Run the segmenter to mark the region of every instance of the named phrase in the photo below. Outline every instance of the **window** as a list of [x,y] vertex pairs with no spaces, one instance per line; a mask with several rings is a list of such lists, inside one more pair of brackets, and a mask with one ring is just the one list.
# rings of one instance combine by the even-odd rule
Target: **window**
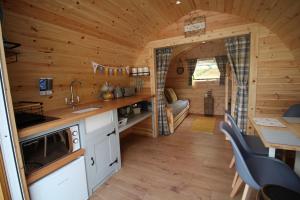
[[215,58],[211,58],[209,59],[198,59],[197,62],[195,70],[193,74],[193,80],[206,81],[215,81],[219,79],[220,77],[220,72],[217,65]]

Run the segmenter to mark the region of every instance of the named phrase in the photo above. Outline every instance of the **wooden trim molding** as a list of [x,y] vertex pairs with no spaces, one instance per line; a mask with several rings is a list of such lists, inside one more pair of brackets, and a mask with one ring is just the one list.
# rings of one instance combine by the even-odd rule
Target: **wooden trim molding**
[[29,185],[42,178],[51,173],[64,166],[81,156],[84,155],[85,151],[84,149],[80,149],[80,150],[74,152],[66,156],[59,160],[55,161],[54,162],[31,174],[27,176],[27,184]]
[[22,187],[24,194],[25,200],[30,199],[28,189],[27,187],[25,174],[24,169],[23,161],[19,144],[19,140],[15,121],[12,98],[11,94],[9,81],[7,67],[4,50],[2,35],[2,29],[0,25],[0,53],[2,69],[2,75],[4,82],[4,88],[7,102],[8,115],[11,127],[11,131],[12,135],[11,136],[14,144],[17,161],[18,166],[19,170]]
[[146,47],[149,48],[158,48],[167,47],[185,44],[193,43],[212,40],[219,39],[236,36],[243,35],[251,33],[253,27],[255,27],[259,24],[255,23],[251,23],[247,24],[225,28],[209,31],[204,34],[199,35],[186,38],[184,35],[180,36],[163,39],[153,41],[148,43]]
[[258,51],[259,53],[258,44],[258,33],[259,29],[256,27],[252,27],[251,30],[250,52],[250,64],[249,77],[249,81],[248,86],[249,84],[248,93],[248,116],[247,131],[248,135],[249,133],[254,134],[254,130],[249,121],[249,118],[251,118],[255,117],[256,109],[256,95],[257,79],[257,75],[258,55]]

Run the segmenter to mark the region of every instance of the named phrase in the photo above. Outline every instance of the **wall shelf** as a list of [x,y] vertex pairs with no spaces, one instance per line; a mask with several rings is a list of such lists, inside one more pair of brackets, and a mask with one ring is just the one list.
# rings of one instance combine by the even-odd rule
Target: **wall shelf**
[[125,130],[129,128],[146,119],[151,116],[152,116],[152,112],[150,111],[143,111],[145,112],[141,112],[141,114],[138,114],[134,115],[134,114],[128,117],[128,120],[126,125],[120,126],[119,127],[119,131],[120,133]]
[[5,50],[6,63],[9,64],[14,63],[18,61],[18,54],[20,53],[13,51],[15,50],[11,50],[21,46],[21,44],[20,43],[10,42],[5,40],[3,41]]

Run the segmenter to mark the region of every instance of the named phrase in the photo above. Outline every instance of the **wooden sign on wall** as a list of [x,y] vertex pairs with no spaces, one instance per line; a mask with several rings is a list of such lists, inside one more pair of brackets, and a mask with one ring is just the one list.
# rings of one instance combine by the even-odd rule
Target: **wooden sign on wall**
[[204,34],[206,29],[206,23],[205,16],[197,16],[199,17],[195,17],[185,20],[184,25],[184,29],[185,37],[193,36],[196,35],[200,34]]

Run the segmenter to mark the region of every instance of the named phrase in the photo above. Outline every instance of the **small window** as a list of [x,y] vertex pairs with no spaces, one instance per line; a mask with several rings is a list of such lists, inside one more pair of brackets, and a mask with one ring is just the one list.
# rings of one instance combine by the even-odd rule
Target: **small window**
[[198,59],[197,62],[195,70],[193,74],[193,80],[206,81],[217,81],[220,77],[220,72],[217,65],[215,58],[212,58],[208,59]]

